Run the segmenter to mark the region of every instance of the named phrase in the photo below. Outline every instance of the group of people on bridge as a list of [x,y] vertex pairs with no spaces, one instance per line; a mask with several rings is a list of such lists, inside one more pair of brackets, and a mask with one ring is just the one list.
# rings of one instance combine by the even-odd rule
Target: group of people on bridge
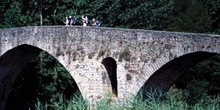
[[[89,22],[90,22],[88,17],[83,15],[82,14],[81,20],[82,18],[82,24],[83,26],[87,26],[91,25],[97,27],[101,26],[100,25],[100,22],[94,18],[92,20],[92,24],[89,24]],[[65,21],[66,26],[71,26],[75,24],[76,24],[76,18],[73,16],[66,16],[66,23]]]

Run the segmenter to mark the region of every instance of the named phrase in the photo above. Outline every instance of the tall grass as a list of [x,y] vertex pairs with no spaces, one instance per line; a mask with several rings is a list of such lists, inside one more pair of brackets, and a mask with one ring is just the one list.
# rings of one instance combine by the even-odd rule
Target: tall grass
[[49,105],[46,103],[43,104],[39,101],[35,104],[36,110],[51,110],[51,109],[48,108],[53,108],[52,110],[89,110],[87,109],[94,110],[219,110],[220,108],[220,97],[216,97],[215,99],[211,99],[201,100],[197,103],[192,105],[185,102],[186,101],[180,100],[182,101],[178,100],[175,94],[171,97],[165,99],[167,100],[163,100],[159,101],[157,99],[153,99],[153,97],[150,97],[150,98],[143,101],[139,98],[135,98],[125,99],[123,104],[118,105],[115,103],[113,103],[110,96],[107,96],[99,102],[97,103],[95,107],[89,108],[89,106],[87,102],[82,99],[84,98],[74,96],[69,102],[65,101],[61,95],[60,98],[60,99],[52,104],[53,105]]
[[59,95],[59,99],[56,101],[54,101],[50,104],[49,104],[46,102],[44,102],[44,103],[39,100],[36,102],[35,106],[36,110],[87,110],[88,105],[86,101],[84,101],[82,97],[77,96],[73,96],[70,100],[67,100],[63,98],[63,95]]

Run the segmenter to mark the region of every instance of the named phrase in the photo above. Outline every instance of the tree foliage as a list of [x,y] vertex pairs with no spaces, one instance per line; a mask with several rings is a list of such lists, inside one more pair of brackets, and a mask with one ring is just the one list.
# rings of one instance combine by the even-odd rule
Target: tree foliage
[[[41,52],[38,57],[32,60],[22,71],[18,76],[14,84],[7,100],[6,106],[6,110],[19,110],[19,109],[23,110],[29,108],[33,109],[36,102],[39,101],[43,103],[47,102],[49,105],[54,102],[60,100],[61,94],[63,99],[67,101],[71,99],[73,95],[80,95],[80,92],[78,87],[75,82],[71,76],[61,64],[56,61],[53,57],[49,55],[44,52]],[[53,107],[48,107],[51,109],[56,109]]]
[[96,18],[101,22],[102,26],[111,27],[133,28],[144,29],[163,30],[178,31],[189,32],[212,33],[220,33],[220,4],[220,0],[146,0],[116,0],[112,1],[106,0],[63,0],[59,1],[51,0],[18,0],[20,1],[12,0],[2,0],[0,3],[0,28],[12,27],[23,26],[31,25],[29,26],[41,25],[41,20],[43,25],[64,25],[65,17],[70,15],[75,17],[77,20],[77,25],[82,24],[81,15],[87,15],[89,19]]
[[[209,15],[208,10],[205,8],[204,8],[202,4],[197,2],[190,1],[187,3],[188,2],[183,3],[179,3],[180,6],[176,5],[174,13],[176,15],[172,16],[171,16],[169,25],[168,26],[168,30],[176,31],[191,32],[198,32],[202,33],[209,32],[211,28],[211,23],[212,25],[213,21]],[[184,5],[186,6],[181,6]]]

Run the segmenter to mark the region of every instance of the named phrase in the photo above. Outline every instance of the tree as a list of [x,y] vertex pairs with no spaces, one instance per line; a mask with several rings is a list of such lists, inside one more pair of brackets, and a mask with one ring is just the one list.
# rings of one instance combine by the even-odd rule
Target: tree
[[96,18],[100,22],[102,26],[111,27],[116,27],[142,29],[164,30],[175,31],[193,32],[208,33],[220,33],[220,10],[219,3],[220,5],[220,0],[147,0],[117,0],[113,1],[109,0],[63,0],[59,1],[51,0],[18,0],[20,1],[12,0],[5,0],[0,2],[0,28],[9,27],[33,25],[63,25],[65,21],[65,17],[70,15],[76,17],[77,23],[75,24],[82,24],[81,18],[82,14],[88,16],[90,21],[92,18]]
[[7,7],[9,7],[9,2],[8,4],[9,0],[3,0],[1,1],[0,2],[0,28],[3,28],[5,23],[4,22],[4,14],[6,10]]
[[21,11],[21,7],[20,9],[21,5],[20,3],[15,1],[14,3],[13,1],[11,5],[10,3],[10,7],[12,8],[6,10],[4,15],[5,17],[5,19],[4,19],[6,27],[15,27],[20,26],[24,23],[22,23]]
[[220,10],[219,3],[220,5],[220,0],[194,0],[196,1],[202,4],[203,4],[204,8],[206,8],[208,12],[211,17],[211,18],[213,21],[211,25],[211,28],[212,32],[217,33],[219,34],[220,32]]
[[73,1],[71,0],[64,0],[60,1],[50,0],[43,0],[45,1],[40,0],[34,1],[36,0],[18,0],[20,1],[12,0],[6,0],[0,2],[0,12],[2,12],[0,15],[1,19],[0,24],[1,27],[14,27],[31,25],[32,26],[44,24],[42,25],[54,25],[63,24],[63,23],[65,20],[65,16],[70,15],[74,15],[75,11],[73,7],[74,7]]
[[35,2],[34,0],[27,1],[25,0],[16,1],[12,0],[8,0],[6,3],[6,1],[2,4],[5,6],[2,10],[3,14],[1,15],[2,17],[1,23],[1,27],[14,27],[30,25],[37,25],[37,21],[36,17],[38,16],[36,12],[37,12],[35,5],[34,6]]
[[110,27],[117,27],[132,28],[153,29],[161,29],[165,26],[161,23],[164,22],[168,17],[173,7],[173,0],[152,0],[148,1],[142,0],[117,0],[113,1],[105,0],[97,0],[90,3],[93,8],[89,8],[91,9],[90,13],[94,16],[101,20],[102,24],[102,25]]
[[169,21],[167,30],[175,31],[192,32],[198,32],[203,33],[211,31],[210,29],[213,22],[210,15],[209,14],[207,9],[200,3],[191,1],[187,1],[182,3],[179,3],[179,1],[176,1],[176,6],[173,11],[173,16],[170,17],[170,21]]

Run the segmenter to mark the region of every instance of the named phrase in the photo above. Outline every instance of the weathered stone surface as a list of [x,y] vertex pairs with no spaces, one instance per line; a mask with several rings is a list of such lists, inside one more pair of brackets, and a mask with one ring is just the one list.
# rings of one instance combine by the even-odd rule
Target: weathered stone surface
[[118,97],[115,100],[123,99],[132,95],[136,95],[139,90],[151,75],[167,63],[172,60],[186,54],[201,51],[220,53],[220,35],[215,35],[201,34],[172,32],[160,31],[156,31],[133,29],[104,28],[84,27],[47,26],[38,26],[34,27],[23,27],[7,29],[0,29],[0,55],[7,53],[7,51],[23,44],[35,46],[47,52],[53,56],[70,72],[77,84],[84,98],[88,100],[92,104],[100,100],[106,93],[111,92],[111,88],[109,78],[105,79],[107,73],[106,69],[101,63],[102,60],[107,57],[113,57],[117,62]]

